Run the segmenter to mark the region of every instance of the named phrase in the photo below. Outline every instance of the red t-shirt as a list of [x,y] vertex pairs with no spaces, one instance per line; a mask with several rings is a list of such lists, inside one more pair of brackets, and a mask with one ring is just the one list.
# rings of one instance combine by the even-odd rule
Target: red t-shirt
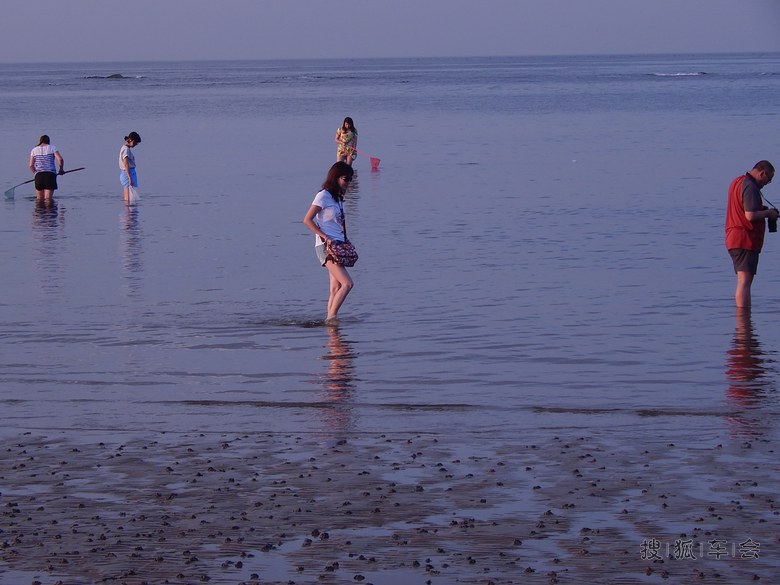
[[727,249],[742,249],[760,252],[763,246],[765,227],[764,219],[749,221],[745,216],[745,211],[756,211],[764,209],[759,188],[755,181],[748,173],[733,180],[729,188],[725,227],[725,240]]

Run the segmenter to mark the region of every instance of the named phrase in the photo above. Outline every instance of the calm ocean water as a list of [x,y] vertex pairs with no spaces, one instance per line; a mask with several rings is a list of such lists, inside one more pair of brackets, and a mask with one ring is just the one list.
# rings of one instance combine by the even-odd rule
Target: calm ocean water
[[[0,65],[0,175],[5,189],[28,178],[27,156],[40,134],[48,133],[70,167],[88,168],[61,178],[56,208],[36,209],[29,184],[0,205],[0,265],[4,274],[0,310],[0,395],[5,431],[58,428],[71,430],[362,432],[433,431],[469,437],[518,438],[557,429],[604,429],[656,439],[683,430],[712,441],[752,434],[777,439],[780,269],[780,236],[769,234],[756,283],[752,318],[738,320],[732,303],[734,276],[721,240],[725,195],[729,181],[763,157],[780,163],[776,130],[780,109],[780,54],[750,55],[22,65]],[[300,222],[335,155],[333,133],[346,114],[356,119],[361,150],[382,160],[377,173],[361,155],[347,208],[349,232],[361,255],[339,329],[324,328],[327,276],[314,259],[313,238]],[[122,206],[116,159],[123,136],[132,129],[144,138],[136,150],[142,201],[135,209]],[[771,184],[764,194],[780,205],[780,191]]]

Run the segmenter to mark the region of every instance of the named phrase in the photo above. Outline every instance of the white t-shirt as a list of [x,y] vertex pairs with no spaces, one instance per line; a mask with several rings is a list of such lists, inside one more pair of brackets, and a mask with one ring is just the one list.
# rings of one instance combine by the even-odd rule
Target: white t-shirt
[[57,172],[56,161],[54,153],[59,151],[54,145],[41,144],[32,149],[31,154],[34,160],[33,164],[36,172]]
[[[317,193],[312,204],[322,209],[314,216],[314,221],[323,233],[325,233],[330,239],[342,241],[345,239],[342,224],[343,226],[342,212],[339,204],[328,191],[324,189]],[[315,246],[320,245],[323,243],[319,236],[315,235]]]
[[130,169],[135,168],[136,164],[135,163],[134,154],[130,147],[129,148],[126,144],[121,147],[119,155],[119,168],[123,171],[125,167],[123,162],[125,158],[128,160],[128,165]]

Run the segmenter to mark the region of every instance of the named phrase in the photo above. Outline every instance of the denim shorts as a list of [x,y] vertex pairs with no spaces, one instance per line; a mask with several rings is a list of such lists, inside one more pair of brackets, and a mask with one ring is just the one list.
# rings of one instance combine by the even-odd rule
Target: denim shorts
[[[129,178],[125,170],[120,170],[120,182],[123,188],[129,188],[130,184]],[[139,186],[138,185],[137,177],[135,168],[131,168],[130,171],[132,177],[132,181],[135,186]]]

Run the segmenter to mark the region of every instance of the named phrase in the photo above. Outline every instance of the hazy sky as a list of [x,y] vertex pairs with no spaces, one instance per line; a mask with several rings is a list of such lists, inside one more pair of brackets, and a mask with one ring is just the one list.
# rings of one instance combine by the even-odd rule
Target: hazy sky
[[0,22],[0,59],[4,62],[162,60],[199,59],[267,59],[290,58],[569,54],[780,51],[780,0],[301,0],[3,0],[3,13]]

